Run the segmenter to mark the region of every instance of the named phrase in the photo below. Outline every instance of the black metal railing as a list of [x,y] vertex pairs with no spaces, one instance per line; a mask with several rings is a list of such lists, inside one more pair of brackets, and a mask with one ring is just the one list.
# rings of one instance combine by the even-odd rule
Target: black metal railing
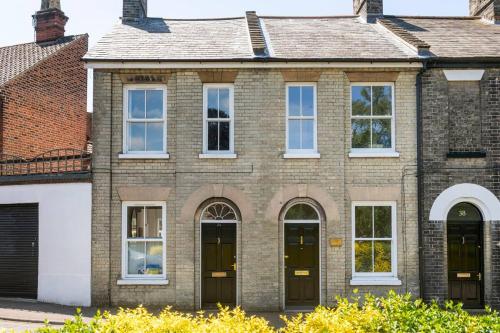
[[91,170],[91,154],[82,150],[72,149],[56,149],[41,154],[30,159],[27,159],[16,156],[4,154],[0,154],[0,177],[5,176],[18,176],[41,175],[63,174],[72,173],[89,173]]

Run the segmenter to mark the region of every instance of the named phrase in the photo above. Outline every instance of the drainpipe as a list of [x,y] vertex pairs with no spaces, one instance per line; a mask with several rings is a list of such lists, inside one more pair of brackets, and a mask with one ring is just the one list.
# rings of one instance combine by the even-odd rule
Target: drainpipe
[[417,180],[418,222],[418,236],[419,258],[419,272],[420,298],[424,298],[425,293],[424,272],[423,243],[424,204],[423,203],[424,197],[423,193],[424,187],[424,177],[423,154],[423,121],[422,98],[423,89],[422,88],[422,77],[427,69],[427,61],[424,60],[422,69],[417,73],[416,82],[417,124]]

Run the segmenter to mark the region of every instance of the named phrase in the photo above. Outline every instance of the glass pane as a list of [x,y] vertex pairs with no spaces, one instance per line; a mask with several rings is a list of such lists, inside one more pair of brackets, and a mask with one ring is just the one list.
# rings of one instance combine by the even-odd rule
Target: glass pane
[[161,238],[162,236],[161,232],[162,232],[162,207],[146,207],[146,231],[145,238]]
[[372,119],[373,136],[372,141],[373,143],[372,148],[392,148],[391,125],[391,119]]
[[218,89],[210,88],[212,89],[207,89],[207,93],[208,95],[207,99],[208,105],[208,118],[217,118],[218,116]]
[[208,146],[208,150],[210,150],[214,151],[218,150],[218,122],[208,122],[208,136],[207,140]]
[[371,148],[370,135],[370,119],[352,119],[352,148]]
[[372,241],[355,241],[355,272],[363,273],[364,272],[373,272],[372,257],[372,245],[373,245]]
[[163,253],[162,242],[148,242],[146,245],[146,274],[151,275],[161,275],[163,271]]
[[144,268],[145,260],[145,242],[128,242],[128,274],[139,274],[141,275],[145,273],[145,266]]
[[302,87],[302,115],[305,116],[314,116],[314,88],[310,86],[305,86],[307,87]]
[[146,118],[151,119],[159,119],[163,118],[163,91],[159,90],[148,90],[146,93]]
[[314,149],[314,121],[312,120],[303,120],[302,123],[302,149]]
[[301,110],[300,99],[300,95],[301,91],[300,87],[289,87],[288,93],[289,93],[288,99],[289,115],[292,116],[300,116],[301,113],[300,108]]
[[373,237],[372,222],[372,217],[373,207],[365,206],[355,206],[355,238],[369,238]]
[[163,138],[164,140],[163,133],[163,123],[148,123],[147,126],[147,132],[146,139],[147,137],[146,147],[146,151],[163,151]]
[[288,146],[289,149],[301,149],[300,134],[300,120],[289,120],[288,137],[289,141]]
[[393,208],[389,206],[384,207],[374,207],[374,220],[375,238],[392,238],[392,218],[391,213]]
[[219,117],[222,118],[228,118],[230,117],[229,94],[229,89],[225,88],[227,89],[219,89]]
[[145,128],[146,128],[144,123],[129,123],[129,145],[128,150],[131,151],[145,151]]
[[237,220],[237,216],[234,210],[229,206],[223,203],[216,203],[218,204],[213,204],[205,209],[202,216],[201,220],[207,221],[214,220]]
[[219,150],[222,151],[229,151],[230,149],[230,123],[228,122],[220,122],[219,125],[220,126],[219,133]]
[[144,207],[127,207],[127,237],[130,238],[143,238],[144,236],[145,221],[144,220]]
[[392,86],[377,86],[372,88],[373,100],[373,115],[392,115]]
[[285,216],[285,220],[319,220],[319,217],[316,211],[312,206],[305,204],[297,204],[293,206],[287,211],[287,212]]
[[129,118],[134,119],[144,119],[145,117],[145,91],[143,90],[132,90],[130,91],[129,92],[129,103],[128,107],[129,111]]
[[456,205],[451,209],[448,215],[447,219],[450,221],[467,221],[478,222],[483,221],[482,215],[478,209],[472,204],[463,202]]
[[352,86],[352,115],[359,116],[363,116],[361,115],[367,116],[371,115],[371,87],[367,86],[363,87],[364,86]]
[[387,272],[392,272],[391,261],[391,241],[374,241],[374,264],[375,262],[374,272],[380,272],[378,273]]

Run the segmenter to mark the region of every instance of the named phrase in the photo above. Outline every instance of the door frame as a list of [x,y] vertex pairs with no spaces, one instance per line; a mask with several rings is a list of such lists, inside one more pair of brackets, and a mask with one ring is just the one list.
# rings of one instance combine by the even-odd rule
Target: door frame
[[[319,259],[318,263],[319,267],[318,281],[319,293],[319,305],[323,304],[322,296],[323,292],[322,283],[322,226],[323,216],[317,206],[310,200],[293,200],[287,204],[283,210],[281,221],[282,226],[281,247],[281,259],[280,257],[282,273],[281,276],[283,288],[282,297],[282,309],[286,311],[286,281],[285,258],[286,239],[285,238],[285,224],[318,224],[318,253]],[[316,212],[318,216],[318,220],[285,220],[284,218],[289,209],[298,204],[306,204],[313,208]]]
[[200,217],[202,216],[204,211],[209,207],[215,204],[222,204],[227,205],[232,208],[235,212],[239,220],[204,220],[200,218],[199,223],[199,263],[198,267],[199,271],[199,309],[203,309],[203,241],[203,224],[235,224],[236,230],[235,246],[236,248],[236,257],[235,261],[236,265],[235,284],[236,292],[236,307],[240,306],[239,289],[238,279],[240,267],[239,260],[239,232],[241,219],[238,211],[233,205],[228,202],[224,200],[216,200],[205,205],[201,211]]

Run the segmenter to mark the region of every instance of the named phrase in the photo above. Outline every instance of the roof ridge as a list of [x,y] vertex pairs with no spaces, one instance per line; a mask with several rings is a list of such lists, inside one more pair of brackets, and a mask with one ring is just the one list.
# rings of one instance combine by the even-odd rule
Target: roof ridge
[[148,19],[158,19],[174,21],[215,21],[230,20],[245,19],[245,17],[241,16],[236,16],[234,17],[229,17],[209,18],[166,18],[158,17],[156,18],[148,17]]
[[445,19],[465,20],[477,20],[481,19],[481,17],[475,16],[428,16],[408,15],[385,15],[381,18],[401,18],[426,19],[440,19],[447,20]]
[[[33,44],[40,44],[44,46],[47,45],[52,45],[49,43],[56,42],[65,38],[68,38],[75,37],[75,39],[79,38],[86,35],[88,36],[88,32],[83,34],[72,35],[61,37],[61,38],[57,40],[51,41],[44,43],[38,43],[35,41],[9,45],[4,46],[0,46],[0,49],[8,48],[13,47],[26,45]],[[55,44],[51,44],[53,45],[55,45]]]
[[357,18],[360,16],[358,15],[345,15],[315,16],[289,16],[269,15],[265,16],[260,15],[259,17],[261,18],[268,19],[313,19],[334,18]]

